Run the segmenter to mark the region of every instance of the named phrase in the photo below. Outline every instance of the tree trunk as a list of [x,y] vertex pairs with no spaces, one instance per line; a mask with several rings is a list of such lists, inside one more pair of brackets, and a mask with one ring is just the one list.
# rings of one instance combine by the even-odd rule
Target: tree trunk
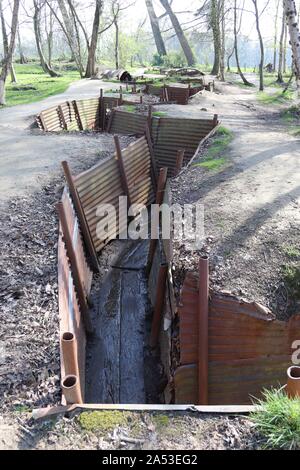
[[[4,55],[5,57],[8,53],[9,46],[8,41],[8,37],[7,33],[6,26],[3,9],[2,7],[2,3],[0,1],[0,10],[1,24],[3,43],[3,49]],[[11,63],[10,69],[11,81],[12,83],[16,83],[17,81],[15,72],[13,64]]]
[[253,86],[246,78],[242,72],[242,71],[240,67],[238,51],[237,23],[237,0],[234,0],[234,48],[236,61],[238,72],[244,84],[248,86]]
[[277,49],[278,31],[278,24],[279,8],[281,1],[282,0],[278,0],[277,2],[275,20],[275,25],[274,42],[274,46],[273,65],[273,70],[276,71],[277,65]]
[[260,58],[259,71],[260,81],[259,90],[262,91],[264,90],[264,47],[263,40],[260,29],[259,16],[258,8],[257,4],[257,0],[252,0],[254,5],[255,10],[256,26],[257,31],[259,39],[260,47]]
[[[287,29],[288,29],[286,24],[285,23],[284,38],[284,43],[283,60],[283,73],[286,74],[287,70]],[[284,15],[285,17],[285,14]]]
[[34,14],[33,18],[34,30],[36,42],[37,49],[43,71],[48,74],[52,77],[58,77],[59,75],[53,70],[51,68],[47,62],[44,55],[42,48],[41,42],[40,21],[41,8],[40,4],[38,0],[34,0]]
[[116,16],[114,21],[115,31],[115,64],[117,71],[119,68],[119,31],[118,19]]
[[89,78],[95,75],[96,69],[95,71],[96,61],[96,55],[98,40],[99,31],[100,17],[102,13],[103,7],[103,0],[96,0],[96,5],[94,17],[92,35],[90,43],[88,50],[88,58],[85,76],[85,78]]
[[283,83],[283,71],[284,51],[284,38],[286,25],[285,20],[285,13],[283,9],[281,32],[279,46],[279,56],[278,69],[277,82],[281,84]]
[[75,61],[81,77],[83,77],[84,73],[84,69],[82,64],[80,50],[80,44],[76,38],[76,33],[74,25],[70,17],[65,4],[65,0],[57,0],[62,16],[64,25],[64,32],[66,36],[72,55]]
[[220,79],[221,81],[225,81],[225,55],[226,47],[225,43],[226,39],[225,22],[225,0],[220,0],[221,4],[220,6],[221,22],[221,48],[220,69]]
[[155,12],[152,0],[146,0],[146,4],[153,34],[158,54],[161,56],[166,56],[167,54],[166,48],[164,42],[161,32],[159,22],[159,20]]
[[160,0],[160,2],[166,11],[169,17],[178,39],[180,43],[188,64],[189,66],[193,66],[194,65],[196,61],[193,52],[185,35],[179,22],[177,17],[173,11],[170,5],[168,0]]
[[284,9],[287,20],[288,29],[289,31],[290,41],[293,57],[293,62],[296,80],[298,90],[300,87],[300,43],[299,39],[300,35],[299,31],[297,14],[295,2],[294,0],[283,0]]
[[20,64],[26,64],[27,62],[27,60],[23,52],[22,44],[21,39],[19,25],[17,31],[18,44],[19,58]]
[[213,33],[214,53],[214,63],[212,71],[212,75],[218,75],[220,70],[221,52],[221,39],[220,22],[220,18],[218,0],[211,0],[210,22],[212,29]]
[[[4,56],[1,73],[0,74],[0,105],[5,105],[5,85],[8,74],[11,69],[12,63],[13,54],[15,46],[17,28],[18,24],[18,20],[20,0],[14,0],[13,6],[12,17],[11,29],[10,40],[7,51]],[[2,0],[0,0],[0,8],[2,5]],[[1,9],[2,12],[2,7]]]

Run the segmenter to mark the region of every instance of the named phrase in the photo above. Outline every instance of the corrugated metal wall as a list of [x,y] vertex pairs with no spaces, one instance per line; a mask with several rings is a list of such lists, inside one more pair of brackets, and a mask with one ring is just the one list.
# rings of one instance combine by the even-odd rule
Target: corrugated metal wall
[[[213,294],[210,300],[209,309],[209,328],[208,332],[209,346],[208,381],[209,405],[244,404],[251,403],[251,396],[260,397],[262,388],[281,385],[286,384],[286,370],[291,365],[292,345],[293,341],[300,338],[300,315],[293,316],[288,323],[267,318],[259,304],[243,302],[228,296]],[[197,363],[198,357],[198,276],[188,273],[183,286],[179,311],[180,321],[180,358],[181,366],[177,369],[174,379],[175,385],[176,403],[197,403],[198,389]]]
[[[127,195],[125,192],[117,157],[116,155],[101,162],[90,169],[79,175],[75,179],[76,186],[94,244],[97,252],[99,251],[113,238],[126,228],[127,224],[127,219],[117,226],[117,233],[112,229],[105,240],[99,240],[97,233],[97,225],[104,217],[97,215],[97,208],[102,204],[111,204],[117,209],[117,219],[119,216],[119,197]],[[130,198],[133,203],[139,203],[147,205],[154,201],[154,194],[153,183],[151,177],[151,159],[148,144],[145,137],[144,137],[131,144],[122,152],[124,167],[127,180]]]
[[148,117],[140,113],[134,113],[123,111],[117,110],[114,111],[110,129],[109,128],[109,132],[116,134],[129,135],[143,135],[145,131],[145,128],[147,124]]
[[213,130],[216,125],[214,119],[183,119],[167,117],[152,117],[152,137],[154,148],[154,152],[158,167],[168,167],[171,173],[172,174],[176,167],[177,150],[184,149],[185,151],[184,163],[187,164],[194,155],[202,139]]

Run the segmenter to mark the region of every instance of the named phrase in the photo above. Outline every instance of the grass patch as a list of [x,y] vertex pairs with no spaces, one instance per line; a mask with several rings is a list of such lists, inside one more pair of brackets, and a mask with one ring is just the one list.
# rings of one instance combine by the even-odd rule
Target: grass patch
[[15,64],[15,69],[17,77],[17,83],[10,83],[9,78],[6,87],[6,98],[7,106],[12,106],[20,104],[26,104],[38,101],[51,96],[64,92],[72,82],[80,79],[79,72],[72,70],[66,70],[62,72],[63,74],[61,77],[53,78],[44,73],[40,65],[34,64],[24,64],[26,65]]
[[288,290],[291,296],[295,298],[295,299],[299,299],[300,297],[300,267],[297,265],[288,264],[290,265],[284,265],[283,268],[283,279]]
[[202,167],[210,171],[216,171],[223,167],[226,164],[227,160],[224,154],[225,151],[233,139],[233,135],[231,131],[224,126],[220,126],[216,132],[215,136],[213,137],[212,142],[202,160],[194,164],[194,166]]
[[84,412],[80,415],[78,419],[80,425],[82,429],[93,432],[96,431],[105,432],[110,431],[119,426],[127,424],[127,416],[126,414],[116,410],[112,411],[102,411]]
[[153,112],[152,115],[152,116],[157,117],[164,117],[168,115],[166,112],[160,111],[155,111],[157,112]]
[[281,114],[282,119],[283,119],[288,122],[292,122],[300,119],[300,110],[299,106],[294,105],[282,111]]
[[134,113],[136,109],[134,105],[124,105],[124,108],[127,112]]
[[300,249],[295,246],[291,245],[286,245],[288,246],[284,246],[283,249],[284,254],[288,256],[290,258],[299,258],[300,256]]
[[284,104],[294,99],[294,92],[291,90],[287,90],[284,94],[280,89],[279,91],[273,92],[270,93],[265,91],[261,91],[257,92],[257,98],[260,103],[269,105]]
[[160,430],[168,426],[169,426],[170,422],[169,418],[167,415],[161,414],[157,414],[152,417],[152,420],[155,426],[158,430]]
[[266,438],[266,442],[265,447],[273,449],[300,449],[300,399],[290,399],[283,390],[270,390],[264,392],[262,400],[258,400],[258,404],[261,408],[261,410],[252,414],[251,419],[255,424],[262,435]]

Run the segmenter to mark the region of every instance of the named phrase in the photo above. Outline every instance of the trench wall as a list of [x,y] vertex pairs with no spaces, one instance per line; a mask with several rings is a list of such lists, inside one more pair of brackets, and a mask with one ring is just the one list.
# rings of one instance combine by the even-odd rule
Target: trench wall
[[188,273],[184,282],[179,309],[180,327],[180,365],[175,372],[174,379],[176,403],[198,403],[198,390],[203,384],[199,382],[198,373],[199,355],[199,342],[206,334],[208,338],[208,405],[231,405],[252,404],[252,397],[260,397],[263,388],[277,387],[286,383],[286,369],[291,366],[292,346],[293,341],[300,338],[300,315],[296,315],[290,318],[289,323],[276,320],[269,315],[265,308],[258,304],[243,302],[227,295],[217,294],[212,294],[209,302],[208,331],[199,331],[199,279],[197,274]]

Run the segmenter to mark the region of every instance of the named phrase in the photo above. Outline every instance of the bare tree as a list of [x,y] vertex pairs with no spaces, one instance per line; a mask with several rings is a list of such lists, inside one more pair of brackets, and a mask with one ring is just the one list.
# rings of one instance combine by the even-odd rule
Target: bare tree
[[[236,61],[238,72],[244,84],[248,86],[253,86],[246,78],[243,73],[240,67],[238,49],[238,27],[237,8],[237,0],[234,0],[234,48]],[[241,14],[242,16],[242,11]]]
[[221,25],[221,45],[220,66],[220,79],[221,81],[225,81],[225,65],[226,41],[226,37],[225,16],[225,0],[220,0],[220,5]]
[[260,82],[259,86],[259,90],[262,91],[264,90],[264,45],[262,36],[260,28],[260,20],[259,22],[260,15],[258,9],[257,0],[252,0],[254,7],[255,15],[256,27],[259,39],[260,49],[260,57],[259,72]]
[[34,13],[33,20],[35,37],[37,49],[40,60],[41,66],[44,72],[48,74],[52,77],[58,77],[59,75],[51,68],[46,59],[44,55],[42,46],[41,27],[41,14],[42,8],[46,5],[42,0],[33,0],[34,9]]
[[19,58],[20,64],[26,64],[28,62],[24,54],[22,44],[20,32],[20,28],[18,24],[17,32],[18,46]]
[[[3,45],[4,55],[7,55],[9,47],[8,36],[6,28],[5,17],[3,9],[2,2],[0,2],[0,15],[1,23],[2,35]],[[14,64],[11,64],[10,71],[11,76],[11,80],[14,84],[17,81],[15,71],[13,65]]]
[[220,70],[221,50],[221,40],[220,21],[220,17],[219,0],[210,0],[210,23],[212,30],[213,34],[214,52],[214,61],[213,68],[211,73],[214,75],[218,75]]
[[93,25],[92,34],[90,42],[88,45],[88,57],[86,70],[85,77],[89,78],[95,75],[96,57],[97,46],[98,42],[99,30],[100,18],[103,11],[103,0],[96,0],[96,4],[95,9]]
[[181,46],[189,66],[193,66],[196,61],[192,50],[175,13],[174,13],[169,0],[160,0],[160,4],[161,3],[170,19],[171,22]]
[[296,79],[297,87],[299,90],[300,86],[300,43],[299,38],[300,36],[298,24],[298,20],[295,1],[293,0],[283,0],[284,11],[286,16],[288,28],[289,30],[290,42],[292,50],[294,70]]
[[154,9],[153,2],[152,0],[145,0],[148,13],[155,42],[158,54],[161,56],[166,56],[167,54],[166,48],[164,42],[160,28],[159,21],[159,19],[156,14]]
[[275,17],[275,23],[274,42],[274,48],[273,63],[273,67],[274,71],[276,71],[277,65],[277,55],[278,29],[278,23],[279,11],[279,7],[281,3],[281,0],[277,0],[276,12]]
[[[5,105],[5,86],[6,80],[12,65],[13,54],[15,46],[19,12],[20,0],[14,0],[13,5],[10,40],[8,46],[6,53],[4,50],[4,57],[2,65],[2,69],[0,75],[0,105]],[[2,4],[2,0],[0,0],[0,4]]]
[[286,26],[284,9],[283,8],[282,15],[282,22],[280,38],[279,43],[279,54],[278,67],[277,82],[281,84],[283,83],[283,73],[284,53],[284,39]]

